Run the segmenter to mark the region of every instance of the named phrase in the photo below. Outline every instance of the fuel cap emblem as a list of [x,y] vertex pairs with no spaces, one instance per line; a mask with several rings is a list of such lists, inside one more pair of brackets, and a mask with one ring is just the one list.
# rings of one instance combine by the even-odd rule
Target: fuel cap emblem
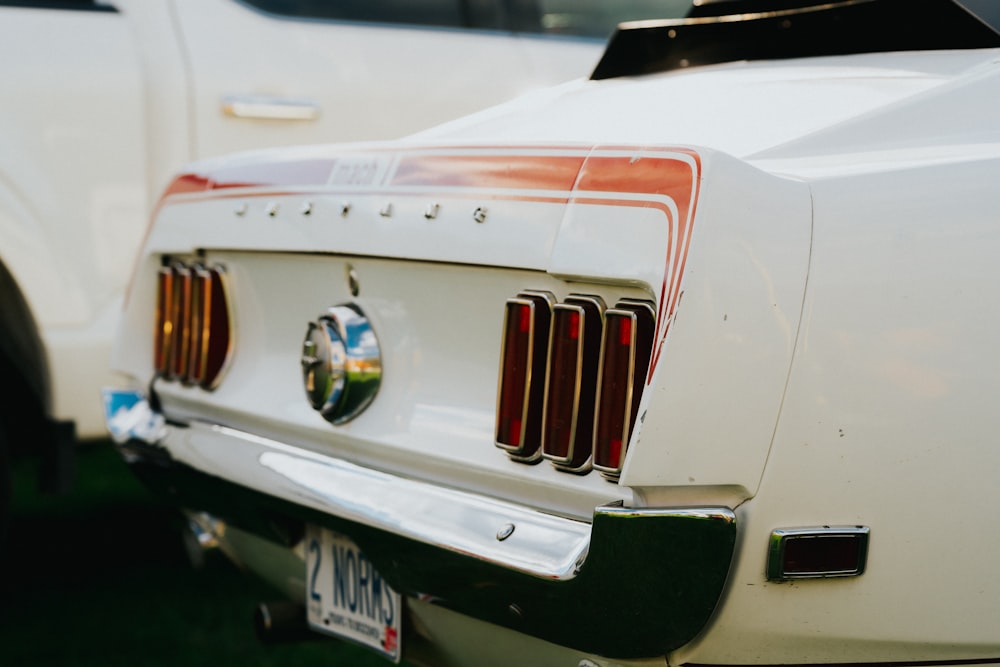
[[302,348],[301,359],[304,386],[310,405],[331,423],[340,424],[349,421],[363,411],[373,400],[380,386],[382,370],[378,341],[367,319],[355,305],[342,305],[333,307],[309,324]]

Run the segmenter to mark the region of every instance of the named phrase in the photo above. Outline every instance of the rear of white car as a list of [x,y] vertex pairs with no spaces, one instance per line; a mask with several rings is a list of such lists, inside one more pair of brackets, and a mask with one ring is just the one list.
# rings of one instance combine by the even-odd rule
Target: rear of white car
[[990,183],[1000,170],[989,110],[998,93],[995,49],[948,50],[711,64],[653,76],[578,83],[399,142],[263,152],[192,165],[164,195],[135,274],[114,360],[134,388],[108,395],[109,425],[138,476],[185,508],[199,527],[297,604],[311,629],[363,643],[391,658],[430,664],[989,664],[1000,661],[992,537],[981,509],[995,504],[995,365],[989,352],[997,246]]

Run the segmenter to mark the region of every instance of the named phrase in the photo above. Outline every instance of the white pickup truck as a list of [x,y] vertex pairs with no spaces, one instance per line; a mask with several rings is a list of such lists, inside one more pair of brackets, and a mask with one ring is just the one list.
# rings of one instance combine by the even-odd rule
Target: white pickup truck
[[339,3],[208,0],[0,0],[0,300],[0,373],[6,398],[0,411],[0,498],[6,498],[7,454],[27,450],[44,455],[57,488],[72,478],[73,442],[106,436],[99,389],[108,383],[110,341],[121,309],[125,286],[153,204],[174,171],[187,161],[236,150],[276,145],[389,138],[411,132],[542,86],[590,74],[616,21],[670,8],[670,0],[620,3],[610,12],[593,3],[483,1],[475,3],[434,1]]

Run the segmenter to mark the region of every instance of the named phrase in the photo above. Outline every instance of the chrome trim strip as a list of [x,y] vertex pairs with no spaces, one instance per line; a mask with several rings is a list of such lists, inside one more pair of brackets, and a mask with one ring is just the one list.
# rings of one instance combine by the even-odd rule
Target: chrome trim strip
[[[296,493],[288,498],[322,511],[403,537],[465,555],[544,579],[565,580],[574,578],[586,555],[590,540],[591,524],[545,514],[509,503],[400,478],[225,427],[211,426],[212,431],[241,442],[236,446],[258,446],[257,461],[262,467],[272,471],[294,486]],[[497,535],[508,523],[516,527],[506,540],[498,540]]]
[[712,520],[734,525],[736,520],[735,513],[729,509],[720,507],[688,508],[628,508],[618,505],[608,505],[598,507],[594,514],[619,518],[634,518],[663,517]]

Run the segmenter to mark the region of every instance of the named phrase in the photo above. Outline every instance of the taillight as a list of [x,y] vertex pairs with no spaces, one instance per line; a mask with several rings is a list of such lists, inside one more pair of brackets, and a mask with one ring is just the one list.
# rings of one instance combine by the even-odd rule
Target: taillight
[[200,362],[197,374],[192,379],[205,389],[215,389],[231,356],[233,338],[230,317],[230,306],[227,294],[227,276],[225,271],[220,265],[204,270],[202,282],[203,296],[202,312],[204,318],[201,325],[200,354]]
[[652,353],[655,330],[655,310],[651,302],[625,299],[606,311],[604,302],[599,296],[572,294],[557,304],[549,292],[523,292],[506,303],[502,342],[495,442],[515,461],[533,463],[543,456],[559,470],[582,474],[594,467],[612,481],[618,480],[634,425]]
[[540,453],[543,398],[553,299],[552,295],[542,292],[524,292],[507,301],[504,318],[495,442],[497,446],[507,451],[512,458],[524,462],[537,462]]
[[543,455],[561,469],[572,472],[583,472],[588,469],[592,450],[594,408],[603,321],[604,303],[599,297],[583,296],[570,296],[565,301],[554,306],[553,329],[544,407]]
[[641,392],[651,356],[655,325],[655,314],[650,304],[643,302],[621,302],[613,309],[609,309],[605,316],[605,328],[601,354],[601,366],[597,400],[593,467],[607,476],[617,478],[621,471],[630,437],[636,420]]
[[174,273],[170,267],[161,267],[158,272],[157,285],[156,327],[154,337],[154,369],[159,376],[166,376],[169,368],[170,351],[172,346],[174,322],[173,318],[174,308]]
[[191,327],[191,306],[192,274],[189,268],[180,264],[175,264],[171,269],[174,274],[174,296],[172,300],[173,310],[171,317],[173,324],[170,351],[170,366],[169,375],[174,378],[183,380],[187,378]]
[[197,264],[190,266],[176,262],[160,269],[158,276],[158,293],[154,342],[154,368],[159,376],[211,389],[216,387],[232,352],[232,340],[225,271],[219,266],[207,267]]
[[188,359],[188,374],[186,380],[193,384],[199,384],[207,375],[207,362],[208,358],[207,349],[211,339],[211,334],[212,276],[211,272],[201,265],[195,265],[192,269],[193,276],[192,283],[190,317],[190,335]]

